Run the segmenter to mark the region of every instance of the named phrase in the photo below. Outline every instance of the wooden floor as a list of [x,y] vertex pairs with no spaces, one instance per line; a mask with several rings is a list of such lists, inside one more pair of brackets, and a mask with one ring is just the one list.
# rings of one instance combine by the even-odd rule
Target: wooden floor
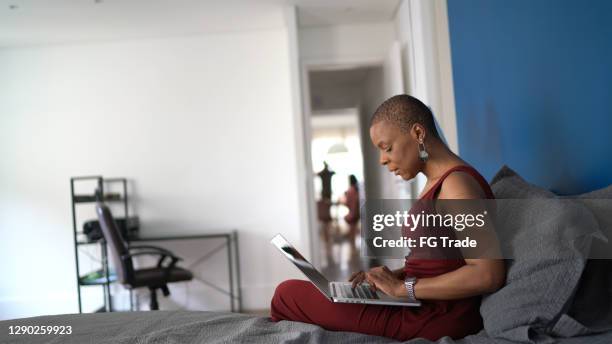
[[369,269],[370,259],[361,257],[360,252],[360,242],[358,237],[354,248],[348,235],[337,230],[335,233],[330,235],[330,244],[326,246],[322,238],[319,246],[321,249],[320,255],[321,271],[329,281],[347,281],[351,274],[361,270],[365,271]]
[[366,271],[375,266],[386,265],[391,269],[397,269],[403,265],[403,260],[399,259],[374,259],[370,257],[361,257],[359,250],[360,238],[357,238],[357,247],[355,253],[351,255],[351,244],[347,237],[340,234],[335,237],[329,251],[325,249],[325,245],[321,242],[321,271],[326,278],[331,281],[347,281],[353,272],[361,271]]

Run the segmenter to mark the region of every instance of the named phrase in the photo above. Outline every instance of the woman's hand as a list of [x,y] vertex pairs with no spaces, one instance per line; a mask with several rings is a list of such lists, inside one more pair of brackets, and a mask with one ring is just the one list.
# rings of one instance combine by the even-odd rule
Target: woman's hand
[[352,274],[349,279],[349,282],[352,282],[352,288],[354,288],[356,287],[365,281],[366,277],[366,273],[363,271],[359,271]]
[[403,296],[402,292],[405,288],[402,280],[398,278],[396,273],[395,273],[385,266],[377,267],[371,269],[367,272],[360,271],[352,275],[349,280],[352,284],[353,288],[365,281],[367,281],[373,291],[380,290],[386,294],[391,296],[398,297]]

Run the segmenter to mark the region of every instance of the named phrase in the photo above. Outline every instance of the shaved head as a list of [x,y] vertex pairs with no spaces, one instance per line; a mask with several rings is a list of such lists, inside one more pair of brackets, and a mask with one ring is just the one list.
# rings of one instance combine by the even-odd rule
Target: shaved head
[[423,126],[426,130],[428,134],[439,139],[432,112],[426,105],[416,98],[405,94],[391,97],[381,104],[374,113],[371,120],[370,127],[381,121],[386,121],[399,127],[402,132],[409,133],[413,125],[417,123]]

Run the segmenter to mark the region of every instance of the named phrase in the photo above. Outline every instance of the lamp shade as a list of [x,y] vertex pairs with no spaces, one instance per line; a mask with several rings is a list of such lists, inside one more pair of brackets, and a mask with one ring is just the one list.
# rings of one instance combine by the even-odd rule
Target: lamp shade
[[348,152],[348,148],[347,147],[344,143],[340,142],[338,143],[336,143],[329,148],[328,153],[329,154],[346,153]]

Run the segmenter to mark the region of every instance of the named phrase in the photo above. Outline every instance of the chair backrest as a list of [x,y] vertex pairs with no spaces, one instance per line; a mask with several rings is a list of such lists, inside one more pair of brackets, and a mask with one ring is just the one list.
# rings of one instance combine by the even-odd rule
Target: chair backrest
[[117,277],[120,283],[125,284],[130,284],[133,278],[133,266],[131,258],[122,261],[121,256],[129,253],[128,247],[121,234],[109,208],[104,203],[96,203],[96,211],[102,232],[107,244],[109,250],[109,254],[115,265]]

